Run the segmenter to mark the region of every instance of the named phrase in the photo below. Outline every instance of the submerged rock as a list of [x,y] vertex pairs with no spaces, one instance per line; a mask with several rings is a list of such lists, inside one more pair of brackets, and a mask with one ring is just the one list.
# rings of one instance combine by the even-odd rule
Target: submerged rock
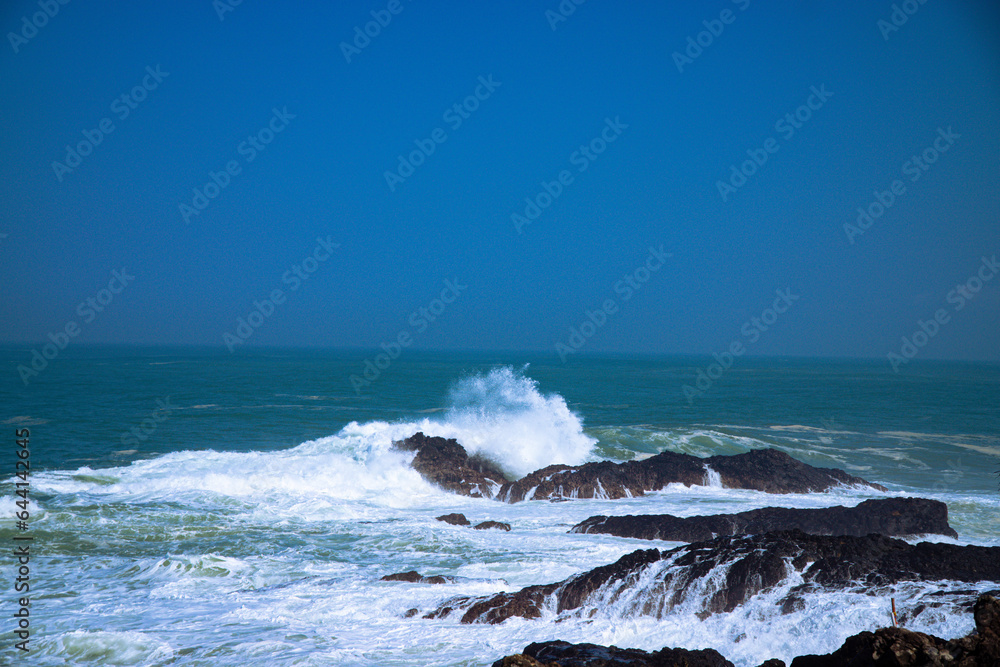
[[924,542],[914,545],[878,534],[861,537],[810,535],[798,530],[737,537],[723,537],[663,551],[655,549],[637,550],[612,563],[554,583],[528,587],[516,592],[480,597],[457,597],[446,601],[424,618],[441,618],[461,610],[463,623],[499,623],[511,617],[540,618],[544,608],[559,614],[593,615],[613,603],[620,615],[662,617],[677,605],[694,602],[704,615],[731,611],[758,593],[783,582],[793,567],[804,582],[777,603],[787,610],[796,608],[796,597],[813,588],[838,590],[856,586],[868,589],[904,581],[1000,581],[1000,547],[963,546]]
[[425,436],[419,432],[409,438],[393,443],[397,449],[418,452],[411,465],[426,479],[448,490],[470,496],[489,497],[509,502],[537,499],[552,500],[570,498],[618,498],[640,496],[649,491],[661,489],[671,483],[690,485],[705,485],[715,476],[724,487],[756,490],[772,493],[794,493],[821,492],[837,485],[857,485],[880,490],[885,488],[850,475],[839,469],[813,467],[775,449],[752,450],[743,454],[703,458],[671,452],[664,452],[644,460],[619,463],[608,461],[589,463],[579,466],[555,465],[540,469],[514,482],[508,481],[496,465],[480,457],[470,456],[456,440]]
[[380,580],[390,582],[402,582],[432,584],[437,584],[454,583],[455,579],[452,577],[439,575],[427,576],[422,576],[416,571],[407,571],[409,572],[397,573],[383,576]]
[[733,664],[713,649],[693,650],[669,648],[651,652],[630,648],[622,649],[614,646],[608,647],[588,643],[574,644],[563,641],[549,641],[541,643],[533,643],[526,647],[521,656],[509,656],[495,662],[492,667],[712,667],[733,667]]
[[795,658],[790,667],[902,667],[907,666],[946,667],[995,667],[1000,664],[1000,600],[991,595],[981,595],[976,601],[973,613],[977,630],[963,638],[947,640],[898,627],[883,628],[872,632],[863,632],[848,638],[838,650],[828,655],[808,655]]
[[948,525],[948,506],[940,501],[918,498],[888,498],[867,500],[852,508],[840,506],[825,508],[808,509],[771,507],[738,513],[682,518],[670,515],[593,516],[575,526],[569,531],[575,533],[601,533],[630,538],[690,542],[709,540],[719,536],[755,534],[796,529],[814,535],[847,535],[860,537],[873,533],[894,537],[927,534],[936,534],[957,537],[957,533]]

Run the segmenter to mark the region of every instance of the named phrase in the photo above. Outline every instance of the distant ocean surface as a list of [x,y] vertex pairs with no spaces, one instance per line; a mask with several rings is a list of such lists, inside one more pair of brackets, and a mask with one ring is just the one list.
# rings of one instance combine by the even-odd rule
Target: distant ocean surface
[[[416,431],[455,438],[469,450],[483,453],[517,477],[549,464],[642,458],[667,450],[705,456],[773,446],[813,466],[836,467],[887,487],[889,496],[918,496],[945,501],[960,544],[1000,545],[1000,365],[915,360],[897,375],[886,362],[740,358],[701,395],[689,401],[682,392],[712,360],[706,357],[582,356],[561,364],[556,354],[405,352],[359,393],[350,382],[373,352],[263,349],[241,351],[83,346],[65,350],[25,386],[15,369],[30,364],[31,347],[0,347],[4,477],[0,538],[8,555],[17,531],[14,487],[15,429],[31,430],[31,657],[13,650],[12,617],[5,613],[0,664],[237,665],[480,666],[522,649],[529,642],[553,639],[643,648],[714,648],[741,667],[836,649],[848,636],[888,624],[884,598],[855,591],[813,594],[805,608],[783,616],[771,596],[762,594],[730,613],[701,618],[681,608],[658,620],[607,609],[589,619],[512,619],[500,625],[461,625],[457,616],[439,620],[403,617],[411,607],[426,611],[454,595],[481,595],[557,581],[643,548],[678,546],[595,534],[566,534],[570,526],[594,514],[669,513],[684,516],[742,511],[767,506],[810,507],[853,504],[887,494],[846,488],[793,496],[677,484],[637,499],[507,503],[456,496],[426,483],[390,445]],[[972,630],[971,613],[921,612],[908,627],[946,637],[957,637]],[[434,517],[451,512],[511,523],[512,532],[476,531],[437,522]],[[429,585],[380,582],[381,575],[409,570],[458,576],[460,583]],[[897,584],[893,594],[905,606],[933,593],[933,584]],[[2,557],[2,608],[14,609],[12,556]]]

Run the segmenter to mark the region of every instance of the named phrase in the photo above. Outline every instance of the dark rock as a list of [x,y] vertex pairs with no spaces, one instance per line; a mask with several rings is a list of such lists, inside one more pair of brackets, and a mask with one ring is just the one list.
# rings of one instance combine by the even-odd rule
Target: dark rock
[[691,542],[709,540],[718,536],[756,534],[775,531],[797,529],[813,535],[848,535],[861,537],[873,533],[891,536],[903,536],[923,534],[939,534],[957,538],[957,533],[948,525],[948,506],[940,501],[917,498],[888,498],[867,500],[852,508],[840,506],[818,509],[766,508],[732,514],[680,518],[671,515],[619,516],[594,516],[573,527],[570,533],[602,533],[631,538]]
[[672,482],[689,485],[705,485],[710,469],[718,473],[723,486],[775,493],[799,493],[824,491],[839,484],[864,486],[881,490],[886,489],[836,469],[810,466],[774,449],[753,450],[739,455],[703,458],[671,452],[663,452],[646,460],[617,463],[609,461],[589,463],[579,466],[555,465],[538,470],[514,482],[510,482],[496,465],[480,457],[470,456],[456,440],[425,436],[421,431],[406,439],[392,443],[398,449],[418,452],[411,464],[424,478],[448,490],[465,495],[496,498],[510,503],[528,499],[617,498],[640,496],[648,491],[661,489]]
[[[563,641],[549,641],[541,643],[533,643],[526,647],[521,656],[509,656],[493,663],[493,667],[704,667],[733,667],[733,664],[713,649],[693,650],[669,648],[651,652],[631,648],[623,649],[614,646],[608,647],[585,643],[573,644]],[[520,662],[521,657],[530,661]]]
[[413,583],[434,584],[439,584],[452,583],[456,580],[454,578],[440,575],[424,576],[415,571],[408,571],[408,572],[389,574],[381,577],[381,581],[386,581],[393,582],[397,581]]
[[473,528],[477,530],[494,529],[504,530],[509,532],[511,528],[510,524],[494,521],[485,521],[474,526]]
[[784,661],[774,658],[772,658],[762,663],[759,667],[786,667]]
[[791,667],[904,667],[912,666],[941,667],[995,667],[1000,664],[1000,599],[984,593],[977,600],[974,607],[975,632],[961,639],[947,640],[897,627],[882,628],[873,632],[863,632],[848,638],[840,648],[831,654],[799,656],[792,661]]
[[410,618],[417,615],[419,613],[419,609],[415,608],[410,608],[412,609],[407,610],[404,615],[404,618]]
[[559,667],[558,663],[551,663],[545,664],[539,662],[533,658],[521,654],[508,656],[495,662],[492,667]]
[[472,524],[462,513],[453,513],[436,517],[436,520],[445,522],[451,525],[456,525],[467,526]]
[[[963,546],[922,542],[916,545],[879,535],[857,536],[811,536],[799,531],[784,531],[751,536],[723,537],[663,551],[652,549],[634,551],[613,563],[574,576],[562,581],[484,597],[457,597],[447,601],[424,618],[440,618],[462,610],[462,623],[499,623],[511,617],[539,618],[543,609],[579,615],[594,613],[614,600],[625,615],[662,617],[675,606],[695,599],[704,615],[731,611],[761,591],[767,590],[786,579],[789,563],[806,582],[794,588],[788,596],[777,603],[784,609],[795,609],[803,592],[814,587],[837,590],[855,586],[870,588],[905,581],[1000,581],[1000,547]],[[723,582],[707,586],[706,577],[718,577],[718,569],[726,572]],[[704,590],[716,591],[706,597]]]
[[492,493],[508,480],[501,470],[494,464],[480,457],[468,455],[465,449],[454,439],[447,439],[439,437],[427,437],[421,431],[404,440],[394,442],[393,446],[397,449],[417,452],[411,464],[424,478],[449,491],[475,497],[494,497]]

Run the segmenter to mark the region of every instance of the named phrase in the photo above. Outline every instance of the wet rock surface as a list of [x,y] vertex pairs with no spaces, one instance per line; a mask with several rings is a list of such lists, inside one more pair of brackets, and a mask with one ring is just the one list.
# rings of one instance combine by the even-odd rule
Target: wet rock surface
[[404,451],[415,451],[416,455],[411,463],[412,467],[426,479],[447,490],[464,495],[476,497],[492,497],[491,489],[496,489],[507,480],[502,471],[493,463],[477,456],[468,456],[467,452],[456,440],[425,436],[421,431],[408,438],[393,443],[394,448]]
[[[800,595],[812,588],[841,589],[860,586],[868,589],[904,581],[1000,581],[1000,547],[961,546],[923,542],[915,545],[880,535],[854,536],[816,536],[797,531],[783,531],[761,535],[719,538],[664,551],[653,549],[635,551],[612,563],[574,576],[562,581],[484,597],[457,597],[443,603],[424,618],[442,618],[461,611],[463,623],[498,623],[515,616],[531,619],[541,617],[543,608],[561,613],[580,613],[606,606],[613,599],[623,615],[661,617],[677,605],[689,600],[697,600],[704,615],[731,611],[757,593],[771,588],[785,579],[791,566],[805,580],[778,603],[788,612],[801,603]],[[726,573],[722,580],[717,580],[720,568]]]
[[740,513],[682,518],[670,515],[616,516],[593,516],[573,527],[570,533],[600,533],[639,539],[692,542],[709,540],[719,536],[756,534],[795,529],[814,535],[847,535],[860,537],[873,533],[894,537],[927,534],[936,534],[957,537],[957,533],[949,526],[947,505],[940,501],[917,498],[869,499],[852,508],[841,506],[811,509],[769,507]]
[[671,483],[701,485],[706,483],[712,470],[724,487],[756,490],[771,493],[795,493],[820,492],[837,485],[856,485],[886,490],[881,486],[850,475],[839,469],[813,467],[775,449],[754,450],[738,455],[702,458],[671,452],[664,452],[644,460],[619,463],[608,461],[589,463],[579,466],[554,465],[535,471],[517,481],[508,481],[497,465],[480,457],[470,456],[456,440],[427,436],[420,432],[393,445],[398,449],[417,452],[411,465],[426,479],[450,491],[475,497],[492,497],[507,502],[544,499],[555,500],[570,498],[619,498],[641,496],[648,491],[661,489]]
[[791,667],[905,667],[912,666],[941,667],[995,667],[1000,664],[1000,601],[994,595],[982,595],[975,602],[973,614],[977,630],[963,638],[948,640],[898,627],[883,628],[872,632],[863,632],[848,638],[839,650],[827,655],[811,655],[799,656],[792,661]]
[[[982,594],[972,607],[976,630],[963,638],[948,640],[898,627],[883,628],[872,632],[863,632],[848,638],[838,650],[828,655],[806,655],[795,658],[789,667],[997,667],[1000,663],[1000,602],[994,594]],[[493,667],[732,667],[732,663],[712,649],[692,650],[666,648],[651,652],[590,644],[571,644],[562,640],[529,644],[520,655],[508,656],[493,663]],[[783,660],[769,659],[759,667],[785,667]]]
[[453,525],[468,526],[472,523],[461,513],[453,513],[436,517],[436,520],[444,522]]
[[409,572],[395,573],[381,577],[380,581],[395,582],[401,582],[431,584],[439,584],[452,583],[457,580],[452,577],[439,575],[425,576],[420,575],[417,571],[407,571]]
[[693,650],[666,648],[658,651],[648,652],[639,649],[608,647],[591,644],[572,644],[562,641],[550,641],[541,643],[533,643],[526,647],[521,656],[509,656],[493,663],[493,667],[681,667],[733,667],[733,664],[713,649]]
[[476,530],[498,529],[509,532],[511,528],[510,524],[496,521],[488,520],[490,521],[484,521],[472,527]]

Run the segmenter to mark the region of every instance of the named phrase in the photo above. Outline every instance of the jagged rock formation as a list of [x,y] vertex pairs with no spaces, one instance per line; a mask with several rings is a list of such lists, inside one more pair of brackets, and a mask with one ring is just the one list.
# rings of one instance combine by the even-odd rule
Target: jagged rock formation
[[773,493],[794,493],[821,492],[839,484],[864,486],[885,491],[881,486],[850,475],[842,470],[809,466],[778,450],[753,450],[739,455],[702,458],[671,452],[664,452],[644,460],[619,463],[608,461],[589,463],[579,466],[553,465],[536,471],[515,482],[508,481],[496,465],[479,457],[469,457],[457,440],[417,434],[394,444],[397,449],[418,452],[411,465],[428,480],[448,490],[470,496],[493,497],[508,502],[537,499],[592,498],[618,498],[640,496],[647,491],[658,490],[671,483],[702,486],[715,473],[723,487],[749,489]]
[[940,501],[917,498],[887,498],[867,500],[852,508],[840,506],[814,509],[780,508],[772,507],[731,514],[679,518],[671,515],[593,516],[575,526],[569,531],[575,533],[600,533],[638,539],[692,542],[709,540],[720,536],[753,534],[796,529],[814,535],[848,535],[861,537],[873,533],[894,537],[927,534],[935,534],[957,537],[957,533],[948,525],[948,506]]
[[[1000,601],[992,594],[983,594],[976,600],[973,610],[976,630],[963,638],[947,640],[897,627],[882,628],[873,632],[862,632],[847,639],[840,649],[828,655],[801,655],[792,661],[791,667],[995,667],[1000,664]],[[493,667],[732,667],[732,663],[712,649],[694,651],[668,648],[651,652],[590,644],[572,644],[562,641],[549,641],[542,643],[532,643],[519,655],[508,656],[493,663]],[[759,667],[785,667],[783,660],[769,659]]]
[[[967,582],[1000,581],[1000,547],[961,546],[923,542],[916,545],[875,534],[862,537],[808,535],[799,530],[740,537],[723,537],[663,551],[652,549],[635,551],[612,563],[551,584],[530,586],[519,591],[482,597],[457,597],[443,603],[425,618],[440,618],[461,610],[463,623],[499,623],[511,617],[538,618],[546,608],[561,614],[608,608],[613,602],[621,614],[661,617],[676,605],[697,599],[703,615],[731,611],[757,593],[781,583],[793,567],[805,582],[793,589],[780,603],[786,612],[802,602],[797,597],[813,587],[841,589],[853,586],[875,587],[903,581],[949,580]],[[722,582],[717,579],[720,569],[726,573]]]
[[474,456],[470,457],[465,450],[456,440],[425,436],[421,431],[410,437],[393,443],[394,448],[406,451],[415,451],[416,455],[411,464],[423,477],[447,490],[467,496],[492,497],[493,492],[508,480],[496,465],[480,457]]
[[839,650],[827,655],[808,655],[795,658],[790,667],[907,667],[911,666],[932,667],[995,667],[1000,664],[1000,600],[991,595],[982,595],[976,601],[973,613],[977,631],[965,637],[953,640],[947,640],[897,627],[882,628],[874,632],[863,632],[848,638]]

